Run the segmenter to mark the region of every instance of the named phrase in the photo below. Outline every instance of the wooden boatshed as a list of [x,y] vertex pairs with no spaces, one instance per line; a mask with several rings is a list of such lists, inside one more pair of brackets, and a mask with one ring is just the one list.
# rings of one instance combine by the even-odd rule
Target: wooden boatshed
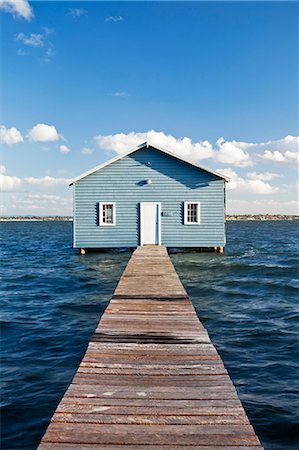
[[146,142],[124,154],[116,157],[84,173],[69,183],[74,186],[73,235],[73,247],[80,249],[81,254],[90,249],[131,248],[149,244],[163,245],[169,248],[180,248],[213,249],[222,252],[226,242],[225,229],[225,186],[228,179],[224,176],[185,159],[169,151],[150,144]]

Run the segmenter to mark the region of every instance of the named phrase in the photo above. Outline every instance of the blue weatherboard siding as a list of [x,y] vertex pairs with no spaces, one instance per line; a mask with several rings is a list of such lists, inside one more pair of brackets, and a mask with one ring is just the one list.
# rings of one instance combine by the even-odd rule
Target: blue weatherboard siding
[[[101,248],[134,247],[139,246],[139,203],[148,201],[161,202],[161,244],[170,247],[208,247],[225,246],[224,206],[224,180],[208,172],[196,168],[179,160],[150,147],[141,149],[81,179],[74,184],[74,248]],[[116,225],[108,227],[99,227],[99,202],[116,202]],[[183,203],[186,201],[200,202],[201,223],[197,225],[183,225]],[[144,184],[147,179],[153,180],[150,185]]]

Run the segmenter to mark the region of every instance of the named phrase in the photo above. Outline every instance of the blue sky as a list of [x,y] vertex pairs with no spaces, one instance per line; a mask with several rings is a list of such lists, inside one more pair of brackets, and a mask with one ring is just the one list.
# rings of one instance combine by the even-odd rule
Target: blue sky
[[298,4],[294,2],[37,2],[5,0],[1,4],[2,40],[2,105],[0,138],[2,142],[2,214],[71,214],[71,188],[66,187],[69,179],[102,162],[137,145],[146,139],[230,176],[228,195],[229,213],[296,213],[298,174],[296,162],[298,147]]

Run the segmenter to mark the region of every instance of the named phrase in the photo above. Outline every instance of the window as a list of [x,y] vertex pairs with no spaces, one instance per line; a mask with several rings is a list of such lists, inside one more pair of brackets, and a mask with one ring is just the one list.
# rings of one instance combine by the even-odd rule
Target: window
[[102,226],[111,226],[115,225],[116,222],[115,217],[115,203],[101,203],[103,202],[99,203],[99,224]]
[[200,203],[198,202],[184,202],[184,224],[200,224]]

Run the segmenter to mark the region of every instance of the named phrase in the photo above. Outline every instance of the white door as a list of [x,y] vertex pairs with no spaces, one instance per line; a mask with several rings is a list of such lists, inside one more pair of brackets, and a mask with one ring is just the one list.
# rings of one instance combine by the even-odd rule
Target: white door
[[161,212],[161,207],[160,203],[152,202],[141,202],[140,205],[140,245],[153,244],[160,245],[161,224],[160,223]]

